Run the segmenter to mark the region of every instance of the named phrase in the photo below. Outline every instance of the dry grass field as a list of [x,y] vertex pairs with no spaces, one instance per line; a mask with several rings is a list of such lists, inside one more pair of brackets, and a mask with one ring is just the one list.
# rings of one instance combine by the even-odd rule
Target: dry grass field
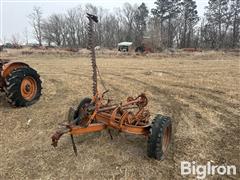
[[[240,159],[239,155],[240,147],[240,127],[239,123],[240,117],[240,86],[239,82],[240,76],[240,61],[239,56],[215,53],[203,55],[197,54],[186,56],[146,57],[131,56],[121,57],[101,57],[97,59],[98,65],[106,85],[110,91],[109,95],[117,102],[125,99],[129,96],[136,96],[144,91],[149,99],[149,108],[152,115],[159,113],[172,117],[173,123],[173,137],[168,156],[164,161],[158,161],[148,158],[146,154],[146,138],[116,132],[112,135],[115,140],[111,140],[107,132],[86,135],[75,138],[78,149],[79,157],[74,155],[71,144],[70,137],[65,136],[60,140],[59,145],[55,150],[52,146],[50,138],[58,123],[64,121],[69,106],[76,106],[83,97],[91,95],[91,69],[89,57],[61,57],[50,55],[26,56],[8,57],[26,62],[39,71],[43,82],[43,94],[39,102],[30,107],[17,109],[9,106],[4,99],[4,94],[0,94],[0,126],[1,130],[0,165],[0,179],[128,179],[182,179],[180,172],[180,161],[195,161],[199,164],[206,164],[208,160],[215,164],[228,164],[239,165]],[[224,179],[239,179],[239,176],[227,177],[220,177]],[[216,176],[208,178],[217,180]],[[195,176],[189,176],[187,178],[195,178]]]

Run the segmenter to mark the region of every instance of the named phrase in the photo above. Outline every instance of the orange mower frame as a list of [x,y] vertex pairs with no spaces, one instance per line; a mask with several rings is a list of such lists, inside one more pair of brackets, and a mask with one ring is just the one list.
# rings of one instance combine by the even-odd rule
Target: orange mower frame
[[[90,108],[91,114],[83,118],[83,120],[79,126],[74,125],[77,120],[73,117],[77,112],[72,108],[69,109],[68,120],[71,124],[59,124],[65,127],[57,131],[52,137],[52,145],[56,146],[59,139],[64,133],[68,133],[72,135],[79,135],[87,133],[101,131],[109,127],[119,130],[120,132],[124,132],[129,133],[148,136],[149,132],[150,124],[149,126],[148,119],[150,115],[149,111],[144,108],[147,104],[147,99],[145,94],[140,94],[135,100],[131,97],[128,98],[126,103],[122,104],[116,105],[103,104],[103,95],[93,97],[91,101],[89,106],[79,109],[80,113],[85,113],[89,110],[83,109],[86,108]],[[139,110],[135,113],[126,110],[135,108]],[[96,121],[93,123],[94,119]]]
[[[155,159],[162,160],[166,156],[167,150],[170,144],[172,129],[171,122],[170,118],[165,116],[157,115],[151,124],[149,121],[150,116],[150,112],[146,108],[148,100],[145,94],[141,94],[136,98],[128,97],[126,103],[114,104],[110,104],[110,101],[103,98],[103,94],[98,94],[91,99],[90,98],[85,98],[77,109],[70,107],[68,114],[68,123],[60,123],[60,128],[53,134],[52,139],[52,146],[57,147],[58,142],[62,135],[67,134],[71,136],[74,151],[77,156],[77,149],[74,141],[73,136],[83,135],[89,133],[98,132],[107,129],[112,140],[111,129],[115,129],[121,132],[138,135],[142,135],[148,139],[148,156]],[[87,99],[89,102],[83,101]]]
[[[56,147],[61,136],[68,133],[71,137],[74,152],[77,156],[77,150],[73,136],[80,135],[88,133],[101,131],[107,129],[112,140],[113,138],[110,129],[116,129],[117,131],[144,136],[148,138],[147,153],[150,158],[161,160],[165,157],[170,143],[172,131],[171,118],[158,114],[150,123],[150,113],[147,108],[148,100],[144,92],[135,98],[129,96],[126,101],[116,104],[112,103],[112,100],[105,98],[105,94],[109,91],[107,89],[104,93],[99,93],[97,83],[97,75],[102,79],[97,68],[93,38],[93,22],[98,22],[98,17],[87,13],[89,21],[88,33],[89,39],[89,48],[91,51],[91,57],[93,72],[92,76],[93,82],[93,98],[84,98],[75,110],[72,106],[69,110],[67,123],[59,123],[60,127],[51,137],[53,146]],[[106,88],[103,82],[102,83],[105,90]]]

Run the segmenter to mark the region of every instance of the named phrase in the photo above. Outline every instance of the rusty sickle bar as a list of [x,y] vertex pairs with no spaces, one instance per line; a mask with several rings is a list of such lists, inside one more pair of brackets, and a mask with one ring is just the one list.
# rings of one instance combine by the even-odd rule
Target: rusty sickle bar
[[93,83],[93,96],[95,96],[97,92],[97,67],[96,60],[94,40],[93,35],[94,37],[93,28],[93,22],[99,23],[98,22],[98,17],[90,14],[88,12],[87,14],[87,18],[89,19],[88,28],[88,48],[92,51],[90,51],[92,66],[93,73],[92,77]]

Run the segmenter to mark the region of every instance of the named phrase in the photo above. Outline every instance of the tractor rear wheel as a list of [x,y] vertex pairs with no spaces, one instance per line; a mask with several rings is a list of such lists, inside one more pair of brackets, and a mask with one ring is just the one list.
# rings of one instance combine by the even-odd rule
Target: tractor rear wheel
[[170,144],[171,138],[172,128],[171,119],[168,117],[158,114],[154,119],[151,126],[148,142],[147,149],[147,153],[150,158],[154,158],[158,160],[162,160],[165,158],[166,154],[167,151]]
[[22,107],[29,106],[35,103],[40,98],[41,94],[41,88],[42,90],[40,77],[36,71],[30,67],[22,67],[15,69],[6,77],[5,81],[6,87],[4,87],[4,90],[6,94],[9,103],[17,107]]

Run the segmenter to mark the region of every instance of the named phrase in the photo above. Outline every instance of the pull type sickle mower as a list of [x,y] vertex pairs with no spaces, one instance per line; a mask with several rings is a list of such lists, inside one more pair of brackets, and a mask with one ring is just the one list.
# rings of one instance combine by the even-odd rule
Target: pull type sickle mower
[[22,62],[12,62],[8,60],[6,60],[0,59],[0,91],[1,91],[5,92],[7,99],[8,102],[12,105],[18,107],[22,107],[29,106],[35,103],[40,98],[41,94],[41,88],[42,90],[40,77],[37,72],[28,65]]
[[148,100],[144,93],[135,98],[129,96],[126,101],[119,104],[112,104],[110,100],[103,97],[108,92],[107,89],[104,93],[100,93],[97,89],[97,77],[98,73],[97,69],[93,39],[93,23],[98,21],[98,17],[88,13],[89,25],[88,29],[89,43],[89,47],[91,51],[91,57],[93,72],[93,98],[84,98],[76,109],[71,107],[69,110],[68,119],[68,123],[61,123],[59,129],[52,135],[52,145],[56,147],[61,136],[65,134],[70,134],[75,154],[77,155],[77,149],[72,136],[80,135],[88,133],[101,131],[107,129],[112,139],[110,128],[117,129],[118,131],[138,135],[142,135],[148,138],[147,153],[149,157],[161,160],[165,157],[171,138],[172,127],[170,118],[159,114],[153,119],[152,123],[149,122],[150,117],[150,113],[147,109]]

